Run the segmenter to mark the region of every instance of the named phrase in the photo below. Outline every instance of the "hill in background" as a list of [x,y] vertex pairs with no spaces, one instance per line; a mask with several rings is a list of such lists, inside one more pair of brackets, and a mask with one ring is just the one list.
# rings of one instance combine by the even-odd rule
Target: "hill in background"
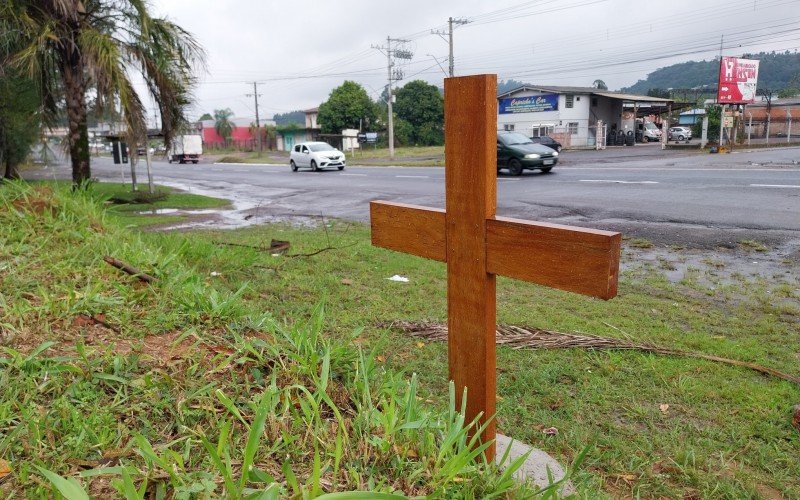
[[[639,94],[646,94],[652,89],[683,89],[699,87],[706,85],[715,88],[717,83],[719,63],[717,59],[706,61],[690,61],[671,65],[657,70],[649,74],[645,80],[640,80],[633,85],[620,89],[624,92]],[[758,84],[759,89],[768,89],[775,92],[787,89],[800,89],[800,54],[796,52],[787,52],[781,53],[769,52],[771,53],[745,54],[744,58],[760,60]]]

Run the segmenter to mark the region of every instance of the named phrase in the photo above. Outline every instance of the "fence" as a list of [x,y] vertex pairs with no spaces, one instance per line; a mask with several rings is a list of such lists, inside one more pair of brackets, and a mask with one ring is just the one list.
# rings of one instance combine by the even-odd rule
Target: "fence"
[[[238,140],[231,139],[223,142],[217,141],[212,142],[207,140],[203,145],[205,151],[228,151],[233,150],[243,152],[252,152],[257,150],[258,146],[256,139]],[[270,137],[262,139],[262,148],[265,150],[275,150],[277,147],[277,140],[273,137]]]
[[750,120],[746,117],[742,122],[741,130],[737,139],[742,142],[746,142],[749,136],[749,139],[758,143],[769,143],[796,142],[800,141],[800,120],[788,119],[779,120],[773,119],[770,121],[764,119],[758,120]]

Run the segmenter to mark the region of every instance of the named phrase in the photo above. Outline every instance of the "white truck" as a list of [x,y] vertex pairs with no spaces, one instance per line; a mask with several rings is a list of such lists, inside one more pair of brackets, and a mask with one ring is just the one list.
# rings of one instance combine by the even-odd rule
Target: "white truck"
[[181,164],[189,162],[196,164],[198,163],[202,154],[202,137],[199,135],[182,135],[176,137],[171,148],[168,152],[168,159],[169,163],[177,162]]

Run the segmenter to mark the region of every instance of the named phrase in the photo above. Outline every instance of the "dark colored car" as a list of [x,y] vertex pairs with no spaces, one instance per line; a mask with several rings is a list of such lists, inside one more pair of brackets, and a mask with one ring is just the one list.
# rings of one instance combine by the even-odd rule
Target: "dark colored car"
[[503,168],[508,168],[510,175],[520,175],[526,169],[538,169],[545,173],[550,172],[557,163],[559,153],[553,149],[544,145],[535,143],[525,135],[514,132],[497,132],[497,166],[498,172]]
[[561,143],[548,136],[534,136],[530,137],[531,141],[535,143],[544,145],[551,148],[560,153],[562,149]]

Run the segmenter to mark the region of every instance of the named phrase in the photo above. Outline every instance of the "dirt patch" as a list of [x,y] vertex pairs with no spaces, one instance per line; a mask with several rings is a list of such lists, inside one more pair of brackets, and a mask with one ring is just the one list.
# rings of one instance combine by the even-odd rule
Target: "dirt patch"
[[12,202],[12,206],[18,211],[42,215],[46,213],[54,214],[58,208],[53,198],[53,191],[48,187],[38,187],[33,189],[25,196],[16,199]]

